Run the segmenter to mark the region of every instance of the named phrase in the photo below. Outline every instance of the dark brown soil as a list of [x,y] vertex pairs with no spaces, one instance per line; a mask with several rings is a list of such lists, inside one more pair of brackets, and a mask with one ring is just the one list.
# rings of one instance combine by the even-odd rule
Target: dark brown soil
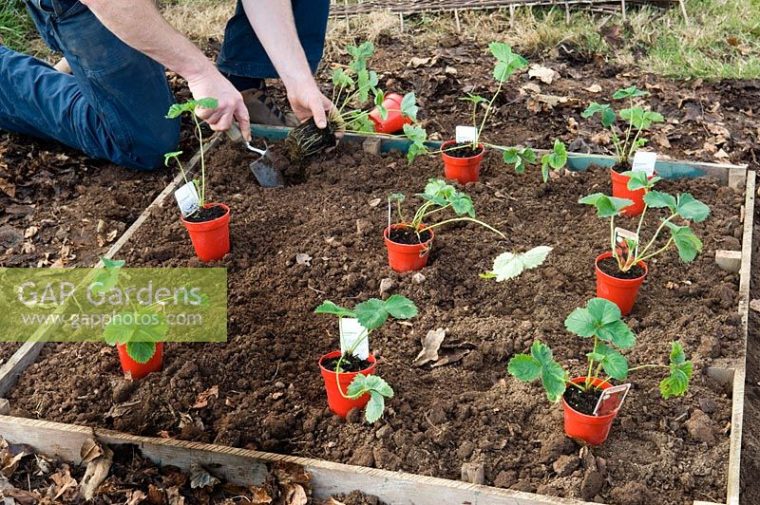
[[218,205],[213,206],[199,209],[195,213],[190,216],[186,217],[185,220],[191,222],[196,223],[205,222],[220,218],[225,215],[226,211],[224,208]]
[[483,152],[483,148],[479,147],[475,148],[474,149],[470,143],[456,143],[446,148],[446,155],[451,157],[462,158],[469,158],[477,156]]
[[622,272],[618,267],[617,261],[613,258],[605,258],[598,262],[597,264],[601,271],[613,277],[620,279],[634,279],[639,278],[645,274],[645,271],[641,266],[635,265],[626,272]]
[[[275,191],[260,189],[250,174],[239,169],[245,153],[228,143],[210,157],[210,194],[232,206],[232,251],[216,265],[229,268],[229,343],[220,344],[167,345],[164,370],[134,384],[121,379],[115,351],[97,344],[48,345],[9,395],[15,414],[110,428],[135,433],[205,441],[458,479],[463,464],[483,464],[487,484],[546,494],[621,503],[616,488],[645,481],[661,504],[680,504],[697,499],[720,502],[725,492],[731,398],[727,391],[703,372],[715,358],[737,356],[742,349],[740,320],[736,314],[738,276],[720,271],[714,263],[715,249],[734,249],[741,234],[739,210],[744,195],[707,179],[661,183],[662,191],[687,191],[711,205],[711,218],[693,227],[705,243],[704,253],[691,265],[682,264],[673,250],[654,261],[629,322],[638,335],[639,345],[627,354],[632,363],[666,363],[671,339],[680,339],[697,368],[687,397],[665,401],[658,396],[659,375],[649,371],[633,376],[634,386],[605,446],[582,451],[561,434],[562,410],[548,403],[540,387],[520,383],[506,374],[506,363],[515,352],[526,352],[535,337],[549,344],[573,376],[582,374],[589,342],[570,337],[562,323],[569,312],[594,296],[593,260],[608,244],[608,225],[576,201],[581,195],[610,189],[607,170],[563,175],[544,186],[536,170],[516,176],[495,157],[486,157],[481,182],[466,186],[481,219],[506,232],[509,239],[497,242],[489,231],[465,224],[441,229],[423,278],[391,272],[381,240],[387,209],[377,203],[396,190],[414,195],[442,171],[440,159],[423,158],[410,168],[400,155],[376,157],[348,147],[306,165],[307,182]],[[396,390],[382,422],[367,427],[358,415],[345,422],[329,414],[316,360],[338,346],[335,320],[313,316],[313,309],[326,298],[348,305],[377,295],[383,277],[396,282],[393,290],[416,301],[421,313],[407,325],[392,322],[372,334],[371,346],[378,357],[378,372]],[[177,221],[174,202],[166,202],[134,238],[122,257],[135,266],[204,266],[193,256],[186,233]],[[542,244],[555,247],[545,265],[511,282],[499,283],[479,279],[499,252],[524,250]],[[449,328],[440,352],[452,363],[435,368],[411,366],[425,334],[435,328]],[[706,412],[714,438],[709,444],[691,435],[685,424],[696,410]],[[201,409],[193,408],[198,395],[217,385],[220,393]],[[310,266],[294,260],[300,252],[314,257]],[[658,222],[654,216],[642,231],[646,236]],[[568,457],[575,468],[565,475]]]
[[564,395],[564,399],[570,407],[579,412],[588,415],[593,415],[594,411],[602,392],[601,389],[594,388],[584,391],[574,387],[568,387]]
[[[368,360],[363,360],[352,355],[344,354],[340,363],[340,367],[343,372],[359,372],[365,370],[373,364]],[[322,366],[328,370],[336,371],[339,360],[338,358],[333,358],[322,361]]]
[[392,228],[389,236],[390,240],[396,243],[410,245],[422,244],[431,239],[431,232],[426,230],[419,233],[409,227],[405,228]]

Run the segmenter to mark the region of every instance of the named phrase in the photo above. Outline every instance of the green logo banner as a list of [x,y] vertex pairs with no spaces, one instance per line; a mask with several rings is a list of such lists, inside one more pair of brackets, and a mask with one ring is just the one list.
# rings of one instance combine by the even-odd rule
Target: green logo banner
[[104,260],[106,266],[102,268],[46,269],[22,268],[0,268],[0,341],[94,342],[100,340],[109,344],[135,342],[224,342],[227,338],[227,273],[225,268],[124,268],[121,261]]

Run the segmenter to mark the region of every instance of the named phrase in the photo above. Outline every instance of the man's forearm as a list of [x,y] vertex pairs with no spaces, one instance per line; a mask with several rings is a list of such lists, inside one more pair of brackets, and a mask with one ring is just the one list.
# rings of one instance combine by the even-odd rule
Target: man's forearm
[[110,31],[126,44],[145,54],[186,79],[191,80],[208,72],[215,67],[205,55],[185,37],[170,26],[162,17],[153,0],[81,0]]
[[313,79],[310,67],[297,33],[292,7],[291,0],[242,0],[246,15],[257,36],[286,87],[305,81]]

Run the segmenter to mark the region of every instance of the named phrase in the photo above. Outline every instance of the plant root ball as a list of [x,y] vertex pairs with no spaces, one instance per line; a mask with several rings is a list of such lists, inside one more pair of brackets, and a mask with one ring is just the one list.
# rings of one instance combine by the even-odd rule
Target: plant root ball
[[337,111],[333,111],[329,114],[327,126],[323,129],[318,128],[313,118],[292,129],[285,141],[286,154],[292,163],[301,163],[309,157],[335,146],[337,142],[336,134],[345,131],[345,124]]

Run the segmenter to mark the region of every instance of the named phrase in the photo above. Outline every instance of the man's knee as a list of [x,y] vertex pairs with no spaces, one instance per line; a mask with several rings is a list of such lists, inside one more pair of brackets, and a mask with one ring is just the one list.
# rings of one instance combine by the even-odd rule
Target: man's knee
[[135,169],[145,171],[149,171],[158,169],[164,166],[164,156],[166,153],[176,151],[179,143],[180,133],[180,128],[179,121],[168,122],[160,127],[162,128],[155,129],[147,135],[142,135],[136,141],[131,153],[125,153],[128,159],[128,163],[119,163]]

